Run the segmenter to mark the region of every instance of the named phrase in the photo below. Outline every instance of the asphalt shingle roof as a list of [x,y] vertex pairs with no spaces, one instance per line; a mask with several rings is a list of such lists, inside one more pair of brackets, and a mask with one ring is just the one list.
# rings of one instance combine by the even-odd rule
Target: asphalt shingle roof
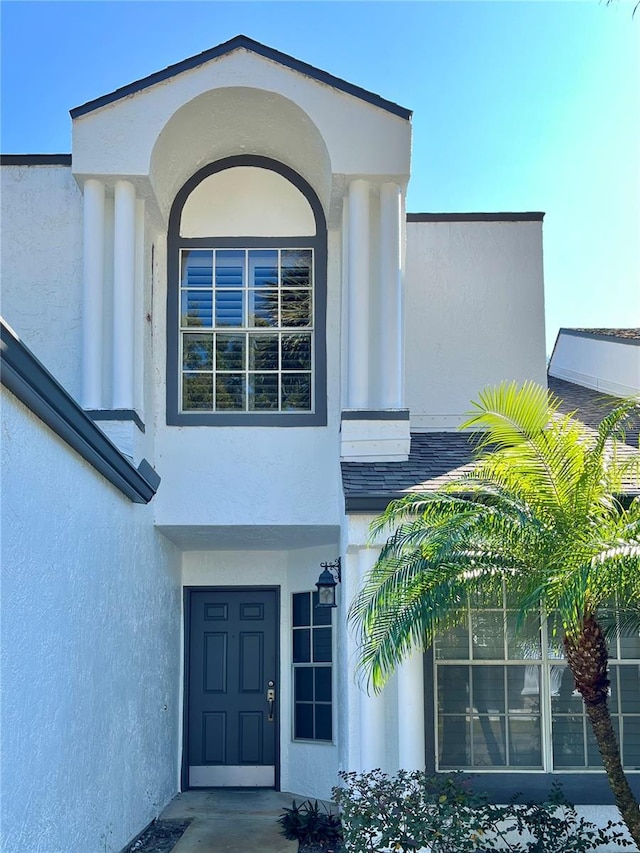
[[577,327],[563,330],[569,332],[573,331],[593,335],[612,337],[627,340],[640,340],[640,328],[577,328]]
[[[410,454],[407,462],[342,462],[342,476],[347,512],[380,511],[390,499],[409,492],[435,491],[446,483],[472,468],[474,452],[474,433],[450,432],[429,432],[425,433],[412,433]],[[573,413],[589,427],[595,428],[606,414],[618,403],[618,399],[550,376],[548,380],[549,389],[561,399],[560,411],[564,414]],[[638,448],[638,430],[627,434],[627,443]]]

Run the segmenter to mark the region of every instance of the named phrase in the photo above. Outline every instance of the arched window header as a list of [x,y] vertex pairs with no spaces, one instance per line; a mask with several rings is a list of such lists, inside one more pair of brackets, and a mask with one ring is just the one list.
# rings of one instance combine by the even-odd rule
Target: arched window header
[[326,424],[326,223],[319,199],[307,182],[286,166],[261,156],[231,157],[203,168],[182,187],[171,209],[168,246],[167,423],[185,425],[301,426]]
[[254,166],[236,166],[212,174],[206,177],[195,187],[186,200],[182,210],[179,236],[188,238],[205,237],[212,235],[228,237],[247,235],[267,237],[316,236],[316,224],[313,212],[307,199],[298,188],[277,172]]

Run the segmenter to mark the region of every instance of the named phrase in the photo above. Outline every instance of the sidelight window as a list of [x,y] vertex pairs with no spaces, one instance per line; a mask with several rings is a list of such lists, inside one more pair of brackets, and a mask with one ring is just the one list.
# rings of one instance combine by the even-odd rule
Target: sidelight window
[[294,593],[292,601],[292,627],[294,715],[293,734],[295,740],[332,741],[332,612],[330,608],[318,607],[318,592]]

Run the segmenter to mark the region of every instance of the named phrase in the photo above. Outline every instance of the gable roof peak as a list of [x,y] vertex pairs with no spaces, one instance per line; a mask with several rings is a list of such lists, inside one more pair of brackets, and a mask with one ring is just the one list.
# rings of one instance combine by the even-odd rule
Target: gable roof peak
[[239,34],[229,40],[113,91],[70,110],[70,116],[74,119],[148,88],[215,59],[222,57],[240,49],[244,49],[355,97],[408,121],[412,115],[412,111],[382,97],[282,52],[261,43],[243,34]]

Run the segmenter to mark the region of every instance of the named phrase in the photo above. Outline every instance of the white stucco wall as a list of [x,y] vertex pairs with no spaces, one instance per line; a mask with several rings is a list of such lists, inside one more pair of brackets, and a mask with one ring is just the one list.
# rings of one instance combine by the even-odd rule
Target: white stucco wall
[[411,425],[414,430],[453,430],[462,422],[472,400],[483,387],[507,380],[546,382],[544,340],[544,308],[541,222],[458,221],[454,222],[407,222],[406,294],[405,317],[406,400],[411,412]]
[[178,550],[153,529],[151,507],[132,504],[3,389],[2,406],[2,691],[2,850],[6,853],[116,853],[154,818],[176,792],[178,786],[180,637],[180,571]]
[[183,207],[180,225],[180,236],[187,237],[236,236],[240,234],[249,234],[253,236],[307,236],[316,234],[316,223],[309,203],[302,193],[285,178],[276,172],[253,167],[235,167],[210,175],[199,183],[190,194]]
[[[286,551],[197,551],[183,553],[183,586],[277,586],[280,590],[280,667],[279,702],[281,789],[307,797],[329,799],[332,785],[337,784],[339,734],[337,730],[337,717],[341,696],[338,691],[338,673],[335,665],[333,674],[334,698],[334,744],[301,742],[292,741],[293,724],[292,720],[293,700],[291,614],[293,593],[314,590],[321,562],[336,559],[338,548],[337,541],[335,546],[328,545],[320,548],[303,548]],[[334,662],[337,658],[336,616],[334,611]]]
[[82,196],[68,166],[23,166],[3,165],[1,169],[0,206],[2,229],[1,254],[1,314],[24,342],[73,396],[78,397],[80,388],[82,257]]
[[560,329],[549,367],[549,375],[600,391],[622,397],[640,393],[640,340],[608,339],[598,336],[590,336],[568,330]]

